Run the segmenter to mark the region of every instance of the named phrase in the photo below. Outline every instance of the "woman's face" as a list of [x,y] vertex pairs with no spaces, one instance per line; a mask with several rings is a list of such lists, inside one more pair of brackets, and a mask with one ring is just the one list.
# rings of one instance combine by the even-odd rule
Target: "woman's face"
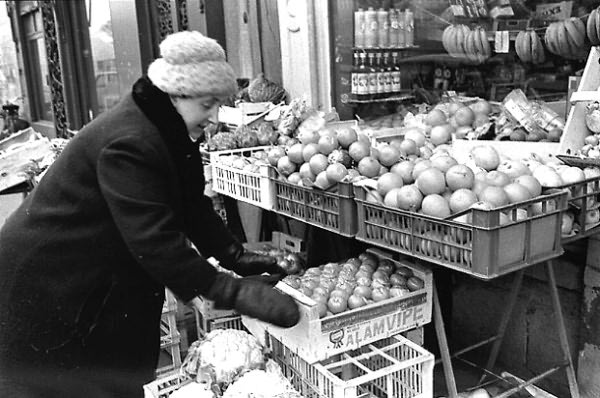
[[216,124],[218,121],[218,108],[225,99],[209,95],[208,96],[192,97],[172,97],[172,101],[174,106],[186,124],[189,134],[195,139],[200,137],[207,126],[212,123]]

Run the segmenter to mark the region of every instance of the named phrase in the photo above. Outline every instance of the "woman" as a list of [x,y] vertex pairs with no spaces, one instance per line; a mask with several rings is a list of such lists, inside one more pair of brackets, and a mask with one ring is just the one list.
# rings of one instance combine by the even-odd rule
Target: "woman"
[[195,32],[179,32],[169,36],[160,44],[161,56],[148,67],[148,75],[135,82],[131,92],[114,108],[95,119],[73,138],[34,190],[0,230],[0,396],[65,397],[85,395],[89,397],[142,397],[142,385],[153,379],[159,351],[159,327],[165,285],[185,302],[200,294],[215,301],[217,305],[285,327],[293,326],[299,319],[298,307],[290,297],[279,293],[260,280],[247,278],[236,279],[216,271],[205,259],[213,255],[223,266],[243,275],[280,271],[272,257],[246,253],[213,210],[211,201],[203,195],[205,183],[201,158],[195,141],[209,123],[215,122],[218,105],[237,88],[233,69],[226,63],[224,51],[215,41]]

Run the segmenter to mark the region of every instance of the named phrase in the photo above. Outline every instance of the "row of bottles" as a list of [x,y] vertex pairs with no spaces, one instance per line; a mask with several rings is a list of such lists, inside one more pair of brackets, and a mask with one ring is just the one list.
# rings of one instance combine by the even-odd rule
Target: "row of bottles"
[[408,9],[404,11],[397,9],[384,10],[383,8],[376,10],[369,6],[368,10],[359,9],[354,12],[354,46],[358,48],[401,48],[414,46],[414,16],[412,11]]
[[369,52],[354,52],[353,68],[351,74],[351,93],[353,98],[361,100],[368,100],[390,98],[398,95],[402,91],[401,82],[401,73],[398,61],[398,52],[375,51]]

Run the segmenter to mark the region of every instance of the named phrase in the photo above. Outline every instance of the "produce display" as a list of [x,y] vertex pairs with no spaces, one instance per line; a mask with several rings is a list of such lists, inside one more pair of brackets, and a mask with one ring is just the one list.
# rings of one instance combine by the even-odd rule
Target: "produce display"
[[442,44],[447,52],[453,57],[458,57],[467,59],[475,64],[479,64],[487,60],[492,55],[490,44],[488,40],[486,31],[481,26],[477,26],[472,29],[462,23],[455,25],[449,25],[444,31],[442,35]]
[[568,59],[577,59],[586,57],[590,49],[590,45],[587,39],[586,30],[586,26],[580,18],[572,17],[562,21],[551,23],[547,28],[545,34],[545,43],[548,50],[552,53]]
[[294,275],[287,276],[283,281],[306,296],[311,298],[317,303],[320,317],[325,317],[386,300],[392,297],[398,297],[424,288],[424,281],[415,275],[410,268],[403,266],[397,266],[391,261],[384,259],[379,259],[373,254],[366,252],[355,258],[351,258],[341,262],[333,262],[307,269],[302,276]]
[[544,63],[546,59],[545,52],[542,41],[537,33],[533,29],[528,31],[522,31],[518,33],[515,42],[515,50],[518,56],[521,61],[527,63],[540,64]]

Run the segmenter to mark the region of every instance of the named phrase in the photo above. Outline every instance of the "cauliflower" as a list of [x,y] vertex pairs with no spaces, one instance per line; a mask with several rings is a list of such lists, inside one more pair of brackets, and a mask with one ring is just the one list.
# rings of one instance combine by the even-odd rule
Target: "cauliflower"
[[278,365],[271,360],[267,363],[266,370],[252,370],[245,373],[237,380],[229,386],[223,395],[223,398],[302,398],[301,394],[296,391],[288,380],[283,375]]
[[220,384],[229,384],[237,374],[246,370],[259,368],[265,364],[262,348],[256,338],[244,331],[229,329],[216,329],[207,334],[204,339],[194,342],[190,348],[181,369],[183,373],[193,377],[198,377],[207,372],[211,374],[215,383]]

